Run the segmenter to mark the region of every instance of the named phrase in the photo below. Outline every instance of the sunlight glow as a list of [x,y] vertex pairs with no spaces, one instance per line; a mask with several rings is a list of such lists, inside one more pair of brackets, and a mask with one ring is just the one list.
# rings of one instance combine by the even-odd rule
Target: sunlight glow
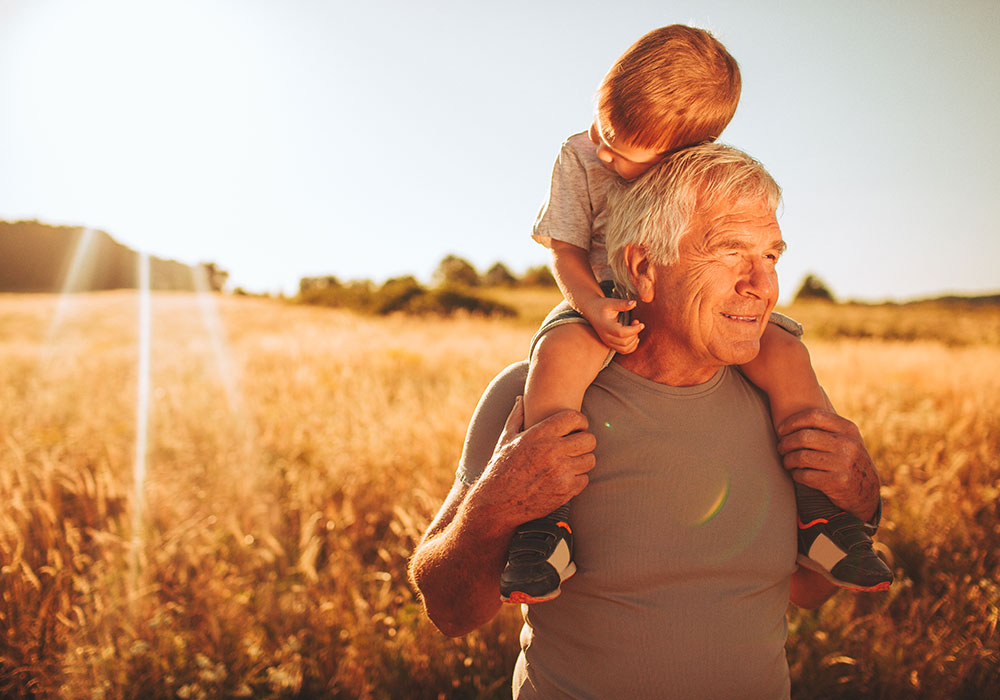
[[198,265],[191,268],[194,285],[197,295],[197,299],[203,323],[208,334],[217,370],[225,392],[229,411],[235,415],[240,415],[240,401],[232,366],[225,351],[222,324],[219,316],[217,296],[210,291],[207,276],[207,271],[204,266]]
[[94,256],[93,243],[95,239],[95,231],[90,228],[84,228],[77,243],[72,260],[65,276],[61,294],[58,301],[56,311],[48,329],[46,347],[50,346],[52,340],[62,323],[72,299],[72,293],[84,290],[89,282],[88,276],[93,272],[95,260]]
[[151,318],[149,256],[141,253],[138,259],[139,295],[139,327],[137,381],[136,440],[133,472],[134,476],[134,488],[132,510],[132,570],[130,578],[132,585],[132,592],[136,590],[139,568],[142,519],[144,504],[144,489],[146,476],[150,383],[150,354]]

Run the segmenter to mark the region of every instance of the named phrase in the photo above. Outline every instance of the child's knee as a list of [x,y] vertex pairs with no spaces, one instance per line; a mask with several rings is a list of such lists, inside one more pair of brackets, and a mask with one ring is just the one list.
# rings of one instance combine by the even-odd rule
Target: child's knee
[[582,323],[566,323],[550,329],[539,338],[535,346],[531,360],[532,364],[571,364],[575,366],[590,366],[596,363],[602,364],[610,351],[601,341],[589,325]]

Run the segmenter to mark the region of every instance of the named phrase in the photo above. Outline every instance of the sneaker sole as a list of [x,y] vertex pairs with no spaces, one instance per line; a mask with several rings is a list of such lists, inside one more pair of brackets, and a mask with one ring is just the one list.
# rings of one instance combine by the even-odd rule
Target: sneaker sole
[[832,575],[831,573],[813,560],[802,554],[797,554],[797,563],[821,575],[828,581],[837,587],[858,592],[876,592],[889,590],[892,582],[888,581],[882,582],[873,586],[867,587],[841,580]]
[[[545,602],[552,600],[559,596],[561,592],[561,587],[557,587],[555,590],[545,595],[536,597],[520,591],[516,591],[505,597],[501,595],[501,602],[508,604],[531,604]],[[571,561],[564,571],[561,577],[560,583],[564,582],[576,574],[576,567],[575,563]]]

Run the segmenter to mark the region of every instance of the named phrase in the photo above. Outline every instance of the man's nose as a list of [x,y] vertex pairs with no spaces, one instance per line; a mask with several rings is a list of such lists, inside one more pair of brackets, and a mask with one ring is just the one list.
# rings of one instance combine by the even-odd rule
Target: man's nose
[[737,291],[741,294],[749,294],[764,299],[772,298],[777,292],[777,279],[773,268],[764,261],[756,258],[748,261],[744,269],[744,273],[737,282]]

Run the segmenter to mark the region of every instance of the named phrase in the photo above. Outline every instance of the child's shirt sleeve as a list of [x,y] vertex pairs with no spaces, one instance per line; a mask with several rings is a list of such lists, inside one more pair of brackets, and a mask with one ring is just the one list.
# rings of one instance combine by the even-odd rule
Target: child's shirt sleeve
[[534,240],[551,249],[553,240],[562,241],[590,251],[593,216],[590,198],[587,169],[568,139],[562,146],[554,166],[547,198],[540,211],[534,225],[532,235]]
[[562,241],[588,251],[588,258],[597,280],[612,280],[613,276],[608,265],[604,236],[607,194],[617,177],[602,165],[586,132],[570,136],[563,144],[554,166],[547,198],[538,215],[532,231],[533,239],[551,249],[553,241]]

